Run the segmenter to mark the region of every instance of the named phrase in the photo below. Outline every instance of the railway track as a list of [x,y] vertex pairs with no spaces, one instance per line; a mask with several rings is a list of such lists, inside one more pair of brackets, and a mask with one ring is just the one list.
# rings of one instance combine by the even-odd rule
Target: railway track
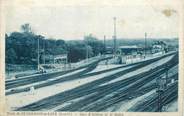
[[[96,94],[85,99],[76,103],[77,104],[73,104],[70,106],[68,106],[64,108],[57,110],[60,111],[80,111],[81,107],[83,111],[97,111],[95,110],[94,109],[94,108],[97,109],[94,107],[99,106],[100,108],[102,104],[104,108],[104,104],[108,101],[109,101],[110,98],[114,99],[114,98],[119,96],[118,94],[114,94],[114,95],[109,97],[106,99],[102,100],[101,99],[109,94],[111,94],[116,91],[120,90],[122,88],[128,88],[129,84],[133,83],[139,79],[143,76],[144,76],[147,74],[145,72],[145,75],[144,74],[140,74],[140,76],[132,77],[130,77],[131,79],[124,80],[116,83],[111,84],[108,86],[104,86],[104,88],[99,90],[98,89],[98,94]],[[95,101],[96,101],[98,102],[95,105]],[[101,101],[98,101],[96,100],[100,100]],[[83,108],[82,107],[85,107],[87,108]],[[93,105],[90,104],[92,103]]]
[[[166,57],[170,55],[172,55],[176,53],[173,53],[165,55],[164,56],[153,59],[132,64],[129,64],[127,65],[114,68],[101,71],[92,73],[87,73],[91,71],[96,67],[99,62],[105,60],[110,58],[108,58],[102,59],[92,64],[90,64],[90,65],[86,70],[82,71],[77,74],[72,75],[64,77],[60,79],[57,79],[47,83],[45,83],[38,85],[34,86],[35,90],[36,89],[47,86],[62,82],[71,80],[81,78],[86,78],[90,76],[96,75],[108,72],[109,71],[111,71],[126,67],[131,66],[139,65],[139,64],[143,65],[145,64],[149,64],[156,61]],[[44,78],[44,80],[52,77],[48,76],[44,77],[38,77],[38,79],[26,80],[26,82],[21,82],[21,85],[19,81],[19,83],[12,84],[8,86],[8,83],[6,89],[10,89],[14,87],[16,85],[21,86],[32,83],[32,80],[34,84],[34,82],[38,82],[39,79],[43,80]],[[6,92],[6,95],[14,94],[15,93],[25,92],[30,90],[30,87],[24,87],[26,88],[17,89],[13,91],[10,91]]]
[[[100,103],[98,101],[98,104],[92,103],[100,99],[108,94],[109,94],[114,91],[116,91],[121,88],[125,88],[125,86],[127,86],[129,84],[133,83],[135,81],[139,80],[140,78],[148,75],[154,73],[157,75],[160,74],[160,75],[165,71],[164,67],[165,65],[166,64],[162,65],[161,66],[154,69],[145,73],[140,74],[136,76],[131,77],[127,79],[129,81],[127,81],[128,83],[126,85],[122,82],[126,82],[126,80],[120,81],[118,85],[118,83],[114,83],[110,85],[108,86],[110,87],[105,86],[105,88],[104,88],[97,93],[99,94],[96,94],[87,98],[83,100],[78,102],[79,103],[73,104],[71,105],[60,109],[57,111],[80,111],[81,108],[85,106],[88,108],[85,109],[84,107],[82,111],[98,111],[96,107],[97,105],[98,107],[98,108],[102,106],[104,109],[105,107],[106,106],[104,105],[109,106],[112,104],[107,105],[107,104],[104,103],[108,101],[107,99],[106,99]],[[137,84],[132,87],[132,90],[128,89],[127,90],[129,91],[133,91],[133,89],[138,88],[142,84],[140,83]],[[90,104],[91,103],[95,105],[91,108],[90,108],[86,106]],[[149,82],[148,80],[152,78],[148,77],[146,78],[147,82]],[[177,57],[176,57],[171,60],[172,61],[177,59]],[[120,96],[118,95],[113,95],[116,96]],[[110,98],[113,99],[114,99],[114,97]],[[126,96],[129,94],[124,95]],[[137,79],[137,80],[135,79],[136,77]],[[161,69],[162,66],[162,71]],[[144,84],[143,81],[142,83]],[[125,92],[127,91],[122,91]],[[101,108],[100,111],[102,110]],[[114,102],[113,103],[114,105]]]
[[[87,111],[102,111],[107,108],[114,104],[118,103],[119,102],[127,99],[126,97],[129,93],[130,91],[134,91],[138,88],[144,85],[144,84],[149,82],[157,77],[158,78],[161,74],[165,72],[165,65],[166,65],[170,68],[176,65],[177,64],[178,64],[177,58],[178,60],[178,55],[176,55],[171,61],[166,63],[167,64],[162,65],[162,68],[160,67],[160,72],[155,72],[155,74],[145,77],[135,82],[135,84],[131,85],[129,86],[131,87],[124,88],[118,92],[118,93],[113,96],[109,98],[104,100],[105,101],[100,101],[101,103],[96,104],[99,106],[97,107],[93,106],[93,107],[87,109]],[[86,109],[83,110],[86,111]],[[159,67],[157,67],[158,68],[159,70]]]
[[82,67],[68,71],[54,72],[55,73],[43,74],[34,76],[26,78],[22,78],[14,80],[6,81],[6,89],[10,89],[14,87],[17,87],[32,83],[39,82],[37,81],[42,81],[52,78],[59,76],[61,76],[68,73],[78,70],[82,69],[87,68],[84,73],[88,71],[88,70],[91,71],[91,69],[95,68],[97,64],[97,62],[93,62],[95,63],[90,64],[87,66]]
[[109,59],[110,58],[104,58],[102,59],[101,59],[90,64],[82,67],[76,68],[78,69],[73,69],[69,71],[63,71],[57,72],[46,74],[38,75],[27,78],[22,78],[14,80],[6,81],[6,89],[10,89],[16,87],[22,86],[27,84],[36,83],[34,82],[39,82],[50,79],[54,77],[62,76],[62,75],[76,71],[82,69],[86,68],[85,70],[78,73],[79,74],[84,74],[91,71],[96,68],[97,64],[101,61]]
[[[61,71],[52,73],[39,75],[33,76],[26,78],[19,78],[15,80],[9,80],[5,82],[5,86],[7,90],[8,89],[15,87],[21,86],[32,83],[45,80],[55,77],[64,75],[65,74],[70,73],[74,71],[79,70],[83,68],[92,67],[97,64],[101,61],[106,60],[111,58],[113,57],[108,57],[106,58],[101,59],[98,61],[96,61],[88,65],[84,66],[74,69],[67,71]],[[169,54],[168,54],[164,56],[157,58],[155,60],[169,56],[169,55],[173,55],[175,53],[171,53]],[[142,62],[137,62],[139,63],[129,64],[130,65],[134,65],[142,63]],[[150,61],[154,60],[154,59],[150,60],[147,60]],[[147,62],[147,61],[143,61],[143,62]]]
[[[132,110],[129,111],[140,112],[159,112],[158,106],[158,102],[161,102],[159,101],[158,100],[158,95],[156,92],[150,99],[143,102],[137,105],[130,109]],[[178,84],[176,81],[175,83],[169,86],[162,94],[161,100],[162,102],[161,107],[162,107],[168,104],[169,103],[173,102],[172,101],[177,99],[178,93]]]
[[[132,99],[131,95],[133,92],[137,92],[136,89],[144,85],[145,84],[145,81],[142,81],[141,79],[141,81],[134,85],[135,86],[129,87],[122,87],[125,88],[119,91],[118,90],[120,88],[116,88],[115,88],[111,91],[106,90],[102,91],[104,93],[100,93],[83,100],[78,102],[79,103],[73,104],[64,108],[57,110],[60,111],[102,111],[107,108],[113,105],[122,101]],[[141,93],[138,94],[140,95],[136,95],[137,96],[139,96],[145,93],[150,91],[151,90],[156,88],[157,87],[153,84],[148,88],[144,89],[140,89]],[[117,89],[118,92],[114,94],[114,95],[107,98],[103,100],[100,100],[104,97],[109,94],[113,92],[114,89],[115,92],[115,89]],[[150,82],[151,80],[152,79],[148,80],[147,79],[152,77],[150,76],[148,76],[150,77],[143,79],[147,81],[146,82]],[[107,88],[110,89],[112,88]],[[135,94],[134,96],[135,97]],[[98,100],[100,101],[97,101]],[[97,106],[99,107],[96,107]]]
[[[144,66],[148,65],[151,62],[146,62],[139,65],[137,65],[131,68],[121,72],[115,73],[117,74],[111,75],[106,77],[95,81],[81,86],[73,89],[71,90],[66,91],[55,95],[44,99],[26,106],[22,107],[16,110],[24,111],[29,110],[30,110],[34,111],[44,109],[50,109],[55,107],[67,101],[81,97],[98,91],[99,93],[100,91],[105,92],[108,88],[109,90],[114,91],[116,90],[112,89],[109,89],[111,87],[117,88],[119,83],[119,85],[123,85],[123,82],[118,82],[115,85],[114,82],[113,84],[104,86],[96,86],[109,81],[119,77],[127,73],[137,69]],[[131,78],[129,81],[127,78],[126,82],[124,79],[124,86],[126,86],[132,82],[135,81],[135,78]],[[100,97],[96,98],[95,96],[95,100],[96,99],[100,99]],[[107,93],[104,93],[104,95],[107,95]],[[139,86],[139,84],[135,85],[138,86]],[[136,88],[134,85],[134,89]],[[114,84],[114,85],[113,87],[112,85]],[[93,102],[94,100],[94,99],[92,100]],[[77,104],[76,107],[78,107]],[[177,61],[176,58],[175,60]],[[63,109],[58,109],[61,110]],[[90,100],[89,98],[88,100]],[[84,105],[83,103],[82,105]]]

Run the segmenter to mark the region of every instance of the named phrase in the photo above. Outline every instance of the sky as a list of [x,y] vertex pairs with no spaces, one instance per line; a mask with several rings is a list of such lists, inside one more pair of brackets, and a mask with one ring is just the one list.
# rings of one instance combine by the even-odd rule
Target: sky
[[66,6],[53,6],[45,7],[41,6],[19,7],[10,7],[6,14],[6,33],[10,33],[14,31],[20,31],[20,27],[22,24],[29,23],[31,26],[34,33],[43,35],[48,38],[64,39],[65,40],[82,39],[86,35],[92,34],[94,36],[102,40],[105,34],[107,38],[112,38],[113,34],[113,17],[116,17],[116,22],[117,38],[144,38],[145,31],[147,33],[148,37],[153,38],[169,38],[178,37],[178,12],[174,9],[170,7],[154,7],[150,5],[120,5],[116,6],[110,5],[102,5],[98,6],[92,5],[80,5],[70,6],[64,5]]

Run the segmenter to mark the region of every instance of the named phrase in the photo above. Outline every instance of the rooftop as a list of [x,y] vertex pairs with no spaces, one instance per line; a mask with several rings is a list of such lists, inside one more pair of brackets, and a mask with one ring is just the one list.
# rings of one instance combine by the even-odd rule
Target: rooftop
[[119,46],[119,48],[132,48],[136,49],[137,48],[142,48],[137,46],[137,45],[134,45],[130,46]]

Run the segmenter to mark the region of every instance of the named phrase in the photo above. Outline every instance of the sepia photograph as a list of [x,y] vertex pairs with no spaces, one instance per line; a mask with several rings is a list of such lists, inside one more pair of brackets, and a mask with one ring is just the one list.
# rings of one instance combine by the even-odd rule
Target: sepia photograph
[[46,7],[41,5],[23,5],[17,6],[12,5],[6,6],[8,10],[4,13],[6,22],[5,27],[5,98],[7,111],[28,111],[75,112],[179,112],[179,63],[179,15],[176,5],[166,6],[162,5],[158,6],[146,3],[131,5],[95,5],[91,4],[79,5],[51,5]]

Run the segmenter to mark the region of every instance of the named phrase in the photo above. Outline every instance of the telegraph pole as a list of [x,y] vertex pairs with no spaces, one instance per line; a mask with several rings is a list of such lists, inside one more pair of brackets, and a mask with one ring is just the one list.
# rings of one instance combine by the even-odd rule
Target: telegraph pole
[[40,55],[39,50],[39,40],[40,36],[38,36],[37,45],[37,52],[38,50],[37,59],[37,63],[38,67],[37,65],[38,71],[39,69],[40,62],[39,59]]
[[44,42],[44,65],[45,63],[45,39],[43,40]]
[[88,53],[89,55],[88,48],[88,42],[86,41],[87,42],[86,45],[86,58],[88,63],[88,55],[89,57]]
[[147,44],[147,33],[145,31],[145,49],[144,51],[145,53],[144,52],[145,56],[144,58],[146,58],[146,54]]
[[116,55],[117,49],[116,36],[116,17],[113,18],[114,22],[114,37],[113,35],[114,41],[114,57]]

